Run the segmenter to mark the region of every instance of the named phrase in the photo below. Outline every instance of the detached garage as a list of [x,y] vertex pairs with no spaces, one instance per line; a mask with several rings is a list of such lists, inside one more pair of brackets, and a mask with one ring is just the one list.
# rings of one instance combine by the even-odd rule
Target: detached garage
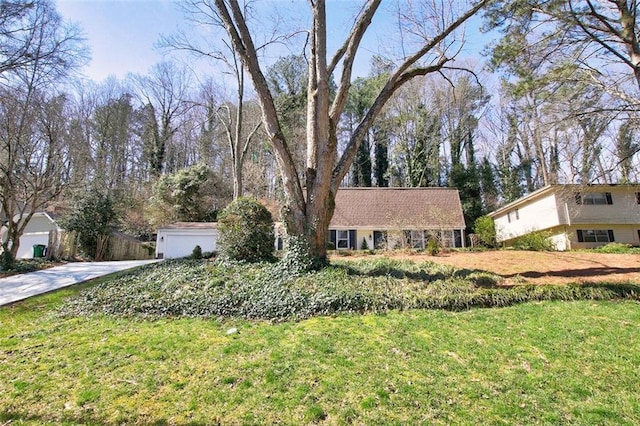
[[[62,229],[57,223],[52,213],[42,211],[34,213],[20,238],[19,248],[16,257],[18,259],[30,259],[34,257],[34,245],[48,246],[49,242],[49,237],[50,231],[61,231]],[[3,226],[0,232],[0,237],[3,241],[6,237],[6,228]],[[20,216],[16,216],[13,221],[18,221]]]
[[200,246],[203,252],[211,252],[216,251],[216,246],[218,234],[216,222],[178,222],[158,229],[156,244],[156,258],[166,258],[164,259],[185,257],[191,255],[195,246]]

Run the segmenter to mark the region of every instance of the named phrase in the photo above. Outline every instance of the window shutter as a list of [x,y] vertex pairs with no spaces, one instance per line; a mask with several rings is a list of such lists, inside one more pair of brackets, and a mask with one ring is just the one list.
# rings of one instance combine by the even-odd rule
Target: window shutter
[[581,230],[577,230],[578,243],[579,242],[584,242],[583,233],[583,231]]
[[576,204],[581,205],[582,203],[582,199],[580,191],[575,193],[575,198]]
[[404,244],[402,245],[410,245],[411,241],[411,231],[409,230],[403,230],[404,242],[403,242]]
[[336,230],[330,230],[329,233],[329,239],[331,243],[333,243],[334,248],[337,248],[337,239]]
[[356,232],[356,230],[349,230],[349,244],[350,248],[354,250],[357,249]]
[[636,192],[636,198],[637,204],[640,204],[640,192]]
[[614,239],[614,235],[613,230],[608,230],[609,242],[613,242],[615,241]]
[[612,205],[613,204],[612,199],[611,193],[610,192],[606,192],[605,194],[606,200],[608,205]]
[[454,230],[454,247],[459,248],[457,247],[462,247],[462,232],[463,231],[455,229],[457,230]]

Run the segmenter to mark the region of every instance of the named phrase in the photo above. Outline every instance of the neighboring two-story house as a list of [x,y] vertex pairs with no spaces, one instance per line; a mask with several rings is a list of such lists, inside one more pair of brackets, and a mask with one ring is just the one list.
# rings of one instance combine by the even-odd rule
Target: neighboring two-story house
[[548,231],[557,250],[565,250],[597,247],[612,242],[640,245],[640,185],[601,185],[549,185],[504,206],[488,215],[495,220],[497,242],[507,245],[515,238],[534,231]]

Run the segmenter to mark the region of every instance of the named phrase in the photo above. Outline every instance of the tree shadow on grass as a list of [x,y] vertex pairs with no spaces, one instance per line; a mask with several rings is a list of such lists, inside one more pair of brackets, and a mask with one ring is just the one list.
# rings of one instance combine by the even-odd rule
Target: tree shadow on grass
[[529,278],[554,277],[573,278],[578,278],[601,277],[616,274],[620,275],[631,274],[636,274],[640,273],[640,268],[621,268],[605,266],[597,267],[575,269],[566,269],[554,271],[546,271],[542,272],[538,271],[527,271],[514,274],[503,275],[504,278],[512,278],[518,276]]
[[[79,414],[69,414],[65,413],[61,419],[55,418],[49,418],[45,416],[32,414],[23,413],[15,411],[0,411],[0,424],[10,424],[13,422],[34,422],[40,424],[77,424],[114,426],[124,424],[121,422],[107,422],[103,419],[86,412]],[[193,421],[184,423],[185,426],[194,426],[221,425],[220,421],[214,419],[206,422],[201,422]],[[150,426],[166,426],[173,424],[166,419],[162,418],[143,423]]]
[[367,271],[362,271],[347,265],[337,265],[334,267],[346,270],[348,276],[383,277],[390,277],[398,279],[406,279],[414,281],[428,282],[447,278],[451,276],[439,271],[434,273],[430,273],[424,270],[416,271],[408,271],[397,267],[379,266]]
[[449,279],[459,279],[468,280],[473,286],[485,288],[504,288],[508,286],[503,285],[504,278],[496,274],[483,270],[477,269],[453,268],[448,272],[438,271],[430,272],[424,269],[417,271],[408,271],[398,267],[380,266],[364,272],[348,265],[339,265],[335,267],[346,269],[347,275],[354,276],[379,277],[391,277],[397,279],[405,279],[418,282],[431,282]]

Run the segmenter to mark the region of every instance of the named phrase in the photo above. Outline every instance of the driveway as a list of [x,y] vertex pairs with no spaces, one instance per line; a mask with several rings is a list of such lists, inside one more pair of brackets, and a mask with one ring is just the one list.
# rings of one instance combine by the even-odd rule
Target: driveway
[[15,302],[23,299],[55,290],[116,272],[159,261],[155,260],[114,261],[102,262],[75,262],[43,270],[25,274],[16,275],[0,279],[0,306]]

